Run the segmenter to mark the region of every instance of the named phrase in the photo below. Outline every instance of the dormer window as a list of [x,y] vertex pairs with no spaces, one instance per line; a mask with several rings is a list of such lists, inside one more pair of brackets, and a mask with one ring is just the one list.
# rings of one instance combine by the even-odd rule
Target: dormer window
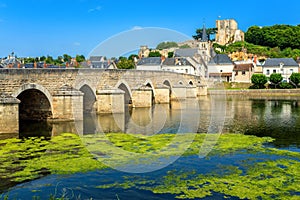
[[283,68],[284,67],[284,63],[282,62],[279,64],[280,68]]

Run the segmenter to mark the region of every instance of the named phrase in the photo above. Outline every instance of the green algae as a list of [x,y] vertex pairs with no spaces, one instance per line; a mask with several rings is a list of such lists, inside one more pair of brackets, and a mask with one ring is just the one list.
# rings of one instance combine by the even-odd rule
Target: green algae
[[194,171],[170,171],[161,177],[156,178],[135,176],[123,177],[123,181],[102,185],[96,188],[102,189],[117,188],[129,189],[134,188],[151,191],[158,194],[174,194],[179,199],[188,199],[203,198],[218,193],[223,194],[224,198],[233,196],[242,199],[297,199],[300,191],[300,153],[264,147],[265,143],[272,142],[273,138],[262,138],[237,134],[221,134],[216,144],[212,136],[203,134],[160,134],[149,136],[120,133],[86,135],[81,137],[73,134],[64,134],[54,137],[50,141],[43,138],[30,138],[25,140],[11,139],[0,141],[0,179],[16,182],[21,182],[38,178],[47,174],[69,174],[107,168],[111,162],[120,167],[129,163],[142,164],[149,164],[157,162],[159,158],[165,158],[175,156],[191,156],[198,155],[204,141],[214,146],[213,150],[209,153],[207,158],[235,154],[263,154],[280,157],[276,159],[272,158],[254,162],[250,159],[245,159],[240,166],[230,165],[219,165],[218,169],[208,174],[204,174]]
[[49,141],[42,138],[30,138],[25,140],[17,139],[9,139],[1,142],[0,149],[0,163],[1,161],[0,179],[8,179],[13,182],[21,182],[38,178],[46,174],[66,174],[105,168],[105,166],[93,159],[93,157],[83,146],[79,137],[73,134],[63,134],[60,136],[54,137]]

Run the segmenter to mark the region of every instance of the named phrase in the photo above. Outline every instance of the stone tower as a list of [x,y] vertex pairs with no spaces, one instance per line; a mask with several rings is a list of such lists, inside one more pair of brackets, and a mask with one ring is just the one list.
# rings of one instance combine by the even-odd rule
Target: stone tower
[[211,51],[211,45],[212,45],[208,38],[208,36],[206,30],[205,23],[203,26],[202,37],[201,41],[199,43],[199,51],[203,59],[206,63],[208,63],[211,57],[210,53]]
[[217,34],[216,35],[216,42],[221,45],[224,45],[240,41],[244,41],[244,32],[238,29],[238,25],[236,21],[233,19],[228,19],[226,20],[217,20],[216,22],[216,26],[218,30]]

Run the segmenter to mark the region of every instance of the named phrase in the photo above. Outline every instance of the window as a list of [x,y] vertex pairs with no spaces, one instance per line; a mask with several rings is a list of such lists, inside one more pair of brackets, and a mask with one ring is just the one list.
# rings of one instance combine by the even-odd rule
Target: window
[[266,72],[267,75],[270,75],[270,71],[269,68]]
[[224,70],[220,70],[220,73],[224,72],[222,71]]
[[275,70],[274,68],[273,73],[276,73],[276,69]]
[[293,73],[293,69],[290,69],[290,73],[292,74]]
[[242,71],[242,75],[246,75],[246,71]]

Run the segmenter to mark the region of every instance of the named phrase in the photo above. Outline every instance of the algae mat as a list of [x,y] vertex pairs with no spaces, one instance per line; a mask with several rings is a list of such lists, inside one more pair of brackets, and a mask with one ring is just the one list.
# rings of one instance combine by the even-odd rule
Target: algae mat
[[[205,171],[182,166],[165,171],[157,177],[142,175],[129,175],[120,177],[118,181],[108,183],[104,182],[96,187],[100,191],[112,188],[131,189],[150,191],[156,194],[170,194],[179,199],[198,199],[221,194],[223,198],[235,197],[242,199],[300,199],[300,153],[272,148],[263,146],[267,143],[272,142],[273,138],[262,138],[237,134],[223,134],[205,160],[212,159],[216,160],[233,155],[244,155],[238,163],[220,163],[211,170]],[[48,140],[43,138],[11,139],[0,141],[0,177],[1,181],[0,186],[2,191],[7,190],[9,186],[39,178],[49,174],[69,174],[108,169],[106,160],[112,160],[118,167],[128,163],[132,163],[145,165],[159,162],[161,158],[165,159],[179,155],[183,158],[193,158],[198,159],[198,153],[207,134],[193,134],[193,141],[188,147],[180,144],[186,144],[185,140],[190,140],[191,134],[181,134],[175,146],[171,141],[175,138],[175,134],[159,134],[151,136],[134,135],[119,133],[103,134],[80,137],[73,134],[63,134]],[[127,152],[135,153],[135,157],[125,155],[114,149],[112,145]],[[185,154],[181,154],[183,148]],[[89,149],[85,148],[88,143]],[[170,148],[165,148],[171,144]]]

